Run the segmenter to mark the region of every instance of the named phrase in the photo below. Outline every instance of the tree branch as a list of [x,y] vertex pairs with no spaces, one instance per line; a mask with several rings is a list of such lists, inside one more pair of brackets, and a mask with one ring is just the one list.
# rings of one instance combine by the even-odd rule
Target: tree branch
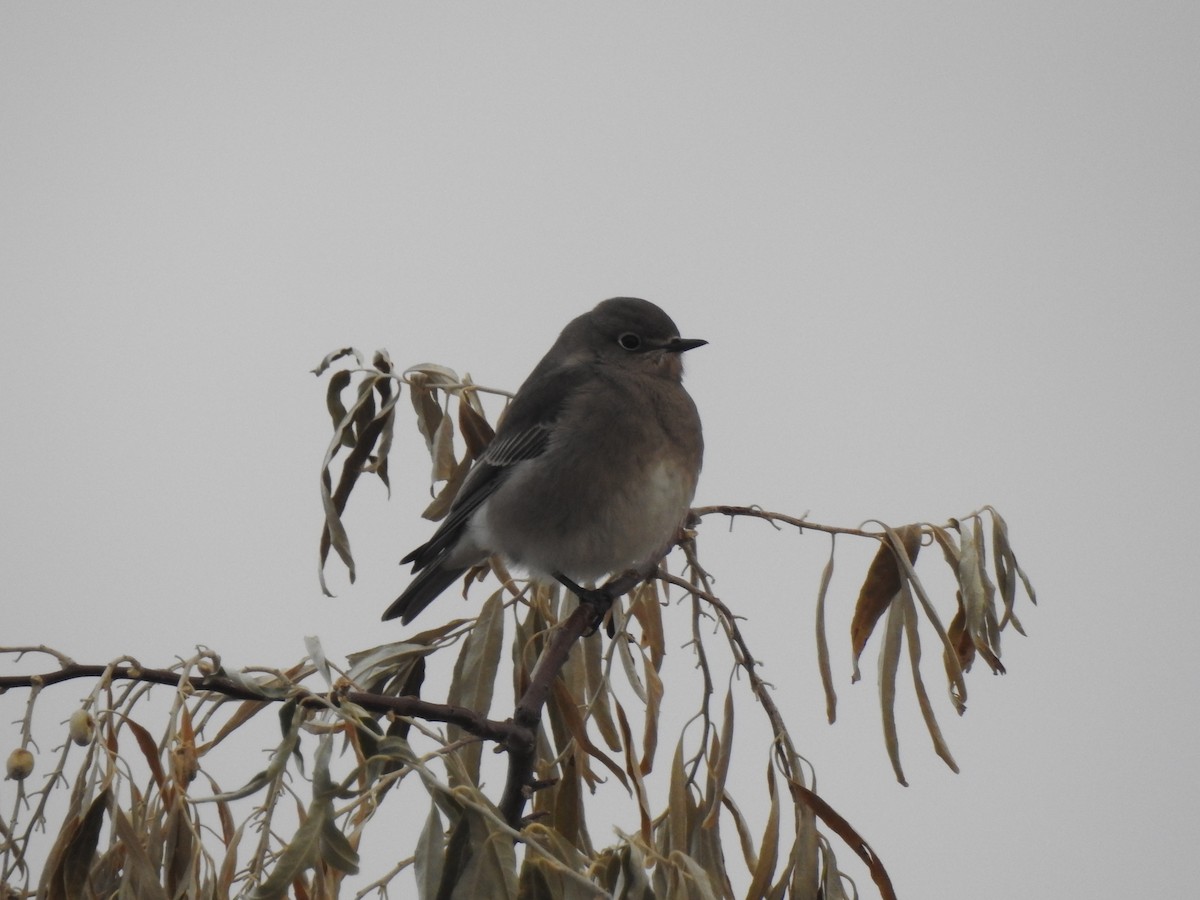
[[258,687],[247,681],[217,674],[185,676],[174,670],[145,668],[134,665],[115,666],[87,665],[72,662],[46,673],[0,677],[0,694],[12,688],[38,688],[77,679],[108,677],[112,680],[124,680],[177,687],[184,683],[197,692],[216,693],[234,699],[256,701],[267,703],[298,699],[301,704],[322,707],[339,705],[343,698],[373,713],[398,715],[455,725],[480,738],[504,743],[512,738],[514,730],[511,721],[495,721],[465,707],[433,703],[409,696],[390,696],[360,691],[336,689],[327,693],[314,692],[293,683],[285,689],[266,686]]

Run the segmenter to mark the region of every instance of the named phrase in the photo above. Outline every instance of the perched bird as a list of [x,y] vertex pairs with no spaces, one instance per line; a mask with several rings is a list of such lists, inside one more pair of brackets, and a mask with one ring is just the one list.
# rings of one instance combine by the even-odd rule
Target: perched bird
[[401,560],[413,564],[414,580],[382,616],[409,622],[468,569],[495,553],[539,581],[558,580],[578,595],[592,594],[577,583],[631,570],[647,578],[670,547],[689,511],[701,467],[703,448],[701,423],[694,403],[682,385],[682,353],[708,342],[681,338],[674,322],[657,306],[645,300],[623,297],[606,300],[569,323],[517,392],[500,423],[494,439],[469,472],[444,521],[429,540]]

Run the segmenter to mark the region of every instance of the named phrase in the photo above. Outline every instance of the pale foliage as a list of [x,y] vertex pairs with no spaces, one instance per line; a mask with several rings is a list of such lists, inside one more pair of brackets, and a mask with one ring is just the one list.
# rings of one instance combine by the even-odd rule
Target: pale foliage
[[[750,517],[830,535],[830,556],[814,597],[818,667],[831,722],[837,709],[824,615],[837,535],[878,542],[879,549],[863,581],[851,628],[854,670],[871,634],[880,630],[880,690],[887,753],[903,783],[894,710],[900,659],[908,653],[913,690],[937,753],[953,768],[920,664],[922,629],[936,639],[952,709],[964,709],[967,673],[977,657],[1001,673],[999,634],[1009,624],[1021,630],[1015,607],[1019,587],[1034,594],[1013,553],[1004,520],[991,507],[941,525],[841,529],[747,506],[694,509],[692,530],[680,535],[678,575],[666,570],[613,606],[608,629],[585,634],[573,598],[515,581],[497,561],[468,574],[466,589],[495,576],[474,618],[452,621],[352,656],[342,668],[331,664],[314,638],[306,659],[291,669],[228,673],[208,650],[160,671],[123,658],[105,666],[82,666],[46,648],[0,648],[9,654],[52,653],[57,666],[38,675],[0,675],[0,690],[29,690],[18,749],[34,749],[33,718],[41,691],[58,682],[85,677],[93,684],[60,748],[34,755],[41,772],[14,771],[15,802],[0,822],[0,880],[9,896],[187,898],[342,897],[345,876],[364,870],[353,897],[385,896],[394,878],[411,867],[420,897],[725,898],[736,896],[837,899],[857,894],[838,869],[835,846],[863,859],[881,896],[894,896],[885,869],[856,831],[819,797],[743,634],[698,561],[695,527],[709,517]],[[439,518],[493,433],[478,395],[484,389],[440,366],[422,366],[397,376],[382,352],[369,365],[357,351],[343,349],[321,362],[335,432],[324,462],[322,562],[332,548],[354,578],[354,560],[341,515],[360,474],[374,474],[387,483],[398,399],[407,388],[438,488],[426,516]],[[250,720],[269,708],[279,714],[279,737],[262,772],[240,765],[241,789],[224,793],[207,770],[219,758],[237,764]],[[389,798],[422,826],[416,841],[384,860],[359,859],[366,831],[386,821]],[[921,546],[937,546],[957,585],[954,612],[945,626],[914,567]],[[592,795],[605,786],[624,803],[615,840],[599,846],[587,824]],[[773,742],[758,748],[735,747],[735,718],[765,715]],[[427,668],[451,656],[448,691],[433,702],[419,697]],[[693,658],[691,677],[662,678],[665,651],[685,643]],[[690,633],[668,636],[663,613],[668,589],[689,612]],[[488,786],[485,744],[508,748],[504,790]],[[39,830],[52,824],[44,866],[31,867]],[[146,705],[155,684],[172,697],[169,709]],[[50,796],[65,794],[65,813],[49,823]],[[515,710],[491,718],[501,695]],[[741,811],[765,809],[761,824]]]

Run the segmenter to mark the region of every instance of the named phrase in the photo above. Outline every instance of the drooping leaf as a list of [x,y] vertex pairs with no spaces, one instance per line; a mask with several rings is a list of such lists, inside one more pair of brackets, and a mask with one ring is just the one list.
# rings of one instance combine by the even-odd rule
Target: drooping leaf
[[113,810],[111,818],[115,830],[124,850],[123,888],[127,891],[124,895],[146,900],[168,900],[168,896],[161,886],[157,867],[148,854],[143,844],[144,837],[133,825],[124,812],[118,807]]
[[53,867],[49,872],[50,882],[45,896],[50,900],[69,900],[85,896],[84,888],[90,875],[104,819],[110,799],[109,789],[103,789],[92,801],[84,814],[65,826],[60,841],[67,837],[61,852],[52,853],[49,865]]
[[827,721],[831,724],[835,723],[837,698],[833,683],[833,679],[829,653],[829,647],[825,623],[825,603],[828,589],[834,569],[835,535],[831,535],[830,555],[822,573],[816,601],[816,632],[818,665],[826,700]]
[[314,375],[319,376],[323,374],[329,367],[334,362],[349,355],[354,356],[357,366],[361,368],[365,365],[364,359],[360,351],[352,347],[346,347],[328,353],[314,369],[310,370]]
[[907,585],[903,590],[902,602],[904,606],[904,628],[909,650],[910,665],[919,706],[928,731],[933,742],[935,751],[955,773],[959,771],[937,722],[929,697],[922,680],[920,670],[921,651],[918,625],[914,603]]
[[475,392],[465,392],[459,401],[458,412],[459,429],[462,434],[468,457],[473,460],[479,458],[494,439],[494,431],[481,411],[471,401],[475,396]]
[[417,842],[414,863],[415,877],[419,900],[432,900],[436,897],[438,886],[442,881],[443,863],[446,847],[446,839],[444,827],[436,803],[431,803],[429,814]]
[[288,889],[299,875],[316,864],[320,857],[321,835],[332,808],[325,803],[310,806],[302,823],[286,844],[282,853],[277,857],[269,875],[249,895],[249,900],[279,900],[286,897]]
[[133,733],[140,749],[149,767],[159,792],[165,791],[166,779],[156,743],[147,730],[131,718],[127,718],[124,723]]
[[[450,705],[462,706],[485,715],[489,712],[502,649],[504,629],[502,592],[497,591],[486,601],[481,609],[474,628],[466,639],[456,661],[447,700]],[[457,754],[471,783],[478,784],[482,744],[477,741],[460,748]],[[470,736],[457,725],[449,725],[447,731],[452,741]]]
[[734,723],[734,708],[732,682],[728,688],[724,703],[722,723],[719,735],[714,736],[714,752],[710,755],[709,782],[705,792],[708,799],[708,810],[701,824],[705,829],[717,826],[721,802],[726,793],[726,786],[732,754]]
[[854,666],[854,680],[859,679],[858,660],[879,618],[892,602],[899,592],[904,568],[897,556],[901,549],[905,552],[910,563],[915,560],[920,549],[921,529],[916,525],[907,525],[893,531],[900,539],[899,547],[890,541],[883,541],[872,562],[860,591],[851,625],[851,635]]
[[907,787],[900,762],[898,737],[895,717],[896,675],[901,647],[905,610],[901,602],[895,602],[889,607],[879,659],[879,692],[885,744],[897,781]]

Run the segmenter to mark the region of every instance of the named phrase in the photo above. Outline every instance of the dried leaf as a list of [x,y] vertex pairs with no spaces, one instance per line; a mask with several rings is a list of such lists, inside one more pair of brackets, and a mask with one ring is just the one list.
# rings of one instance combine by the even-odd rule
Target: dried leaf
[[359,855],[349,840],[337,826],[331,815],[323,823],[320,836],[320,857],[323,862],[337,870],[349,874],[357,874],[359,870]]
[[671,768],[668,800],[666,837],[668,841],[660,847],[664,855],[670,855],[674,850],[686,854],[690,844],[687,822],[687,813],[689,805],[689,792],[686,772],[683,761],[683,744],[682,735],[677,745]]
[[464,393],[459,402],[458,411],[458,419],[459,429],[462,434],[468,457],[473,460],[481,457],[494,438],[494,431],[480,410],[471,402],[475,397],[475,391]]
[[643,775],[647,775],[652,771],[657,747],[659,727],[659,717],[664,690],[662,679],[649,659],[643,655],[643,668],[646,676],[647,694],[643,734],[643,754],[641,765]]
[[915,560],[920,549],[921,529],[915,524],[888,531],[899,536],[896,542],[882,542],[870,566],[859,595],[851,625],[851,632],[854,668],[853,681],[859,679],[858,660],[878,620],[899,592],[904,567],[896,556],[902,546],[910,563]]
[[185,896],[194,883],[196,856],[194,849],[196,839],[187,816],[187,808],[178,797],[172,804],[167,817],[165,832],[165,843],[162,857],[165,869],[166,890],[174,897]]
[[827,720],[831,724],[835,723],[837,698],[833,683],[828,641],[825,624],[825,603],[828,589],[834,569],[835,535],[831,535],[830,555],[822,573],[816,603],[816,632],[818,665],[826,699]]
[[948,678],[952,678],[952,672],[956,669],[965,673],[969,671],[973,663],[976,653],[974,644],[966,626],[966,614],[963,606],[961,590],[956,592],[958,607],[948,629],[948,638],[954,651],[955,662],[950,662],[950,650],[944,651],[944,661]]
[[165,789],[166,779],[161,763],[157,746],[153,738],[146,729],[130,718],[125,718],[125,724],[133,733],[141,751],[148,764],[156,785],[161,794]]
[[[950,696],[960,714],[965,710],[967,691],[962,671],[956,668],[957,662],[953,647],[932,603],[909,559],[902,559],[901,563],[910,588],[920,602],[932,627],[942,643],[944,649],[949,651],[945,656],[950,684]],[[902,546],[902,539],[897,531],[880,522],[893,546],[897,547]]]
[[458,463],[450,473],[441,490],[437,492],[433,500],[421,514],[423,518],[433,521],[437,521],[445,517],[458,494],[472,466],[472,461],[466,457]]
[[249,900],[278,900],[285,897],[294,880],[306,870],[317,863],[321,845],[321,834],[332,808],[326,804],[313,804],[309,808],[300,826],[287,842],[282,853],[278,855],[269,876],[250,893]]
[[444,415],[440,421],[433,436],[431,452],[432,464],[431,481],[435,482],[446,481],[453,477],[457,463],[454,451],[454,439],[455,433],[451,416]]
[[708,798],[708,811],[703,820],[702,825],[706,829],[715,827],[719,819],[720,803],[726,795],[725,789],[732,753],[734,718],[734,707],[731,683],[724,702],[723,717],[719,737],[715,736],[713,740],[715,745],[709,759],[709,782],[705,792]]
[[437,894],[437,889],[442,880],[444,855],[446,847],[446,839],[444,827],[436,803],[431,803],[429,814],[417,842],[414,863],[415,876],[418,895],[422,900],[433,900]]
[[554,801],[552,813],[552,820],[554,827],[577,846],[586,851],[590,850],[585,821],[585,812],[581,788],[582,774],[582,755],[576,747],[565,752],[560,761],[560,776],[554,792]]
[[127,889],[123,896],[135,897],[139,900],[168,900],[168,895],[160,885],[157,867],[151,860],[143,844],[143,837],[133,825],[120,807],[113,809],[111,818],[115,830],[124,850],[123,887]]
[[[562,678],[557,678],[553,681],[551,700],[562,720],[564,726],[576,744],[590,756],[600,761],[621,783],[629,791],[630,786],[625,773],[616,762],[592,742],[586,731],[585,721],[579,711],[576,698]],[[562,832],[569,835],[569,831]]]
[[[512,837],[501,826],[499,818],[483,814],[473,806],[464,806],[462,817],[468,828],[470,853],[455,882],[451,900],[517,900],[516,861]],[[448,853],[446,873],[450,872],[450,859]]]
[[1028,577],[1018,563],[1015,555],[1012,551],[1008,533],[1007,523],[997,510],[989,506],[987,509],[993,518],[993,528],[999,532],[1008,551],[1008,557],[1012,567],[1016,572],[1022,583],[1031,602],[1036,605],[1037,601],[1036,594]]
[[629,641],[622,637],[617,637],[612,643],[620,659],[629,684],[637,698],[645,705],[648,701],[648,696],[644,685],[637,671],[636,664],[629,646]]
[[951,521],[960,533],[960,550],[957,574],[965,615],[966,628],[977,650],[994,672],[1004,672],[996,652],[997,646],[994,642],[998,637],[998,632],[993,624],[992,595],[984,570],[985,561],[981,555],[982,545],[981,532],[964,523]]
[[364,359],[361,353],[356,349],[352,347],[345,347],[327,354],[315,368],[310,370],[314,375],[319,376],[323,374],[329,367],[334,362],[349,355],[354,356],[357,366],[361,368],[365,365]]
[[[456,661],[447,700],[450,705],[462,706],[486,715],[490,709],[503,642],[503,592],[497,591],[490,596],[481,609],[474,628],[466,639]],[[475,741],[459,749],[457,753],[471,784],[478,784],[482,743]],[[450,740],[455,741],[471,736],[457,725],[450,725],[447,730]]]
[[621,744],[609,701],[609,687],[603,664],[603,646],[601,634],[597,632],[581,639],[580,644],[587,688],[587,714],[596,725],[609,750],[616,752],[621,751]]
[[898,783],[907,786],[900,763],[898,738],[895,717],[896,675],[901,647],[901,640],[905,611],[902,603],[896,602],[889,607],[879,659],[879,690],[885,745]]
[[646,789],[641,774],[641,770],[635,758],[631,733],[628,721],[623,708],[619,700],[614,700],[622,737],[622,742],[625,749],[625,769],[632,781],[640,815],[640,832],[643,840],[649,843],[651,839],[651,822]]
[[753,871],[751,884],[747,892],[747,897],[760,897],[765,896],[772,881],[777,866],[780,817],[780,800],[773,763],[769,759],[767,771],[767,781],[771,803],[767,822],[760,842],[756,865]]
[[332,688],[333,681],[332,674],[319,637],[314,635],[304,636],[305,647],[309,659],[326,684],[326,688]]
[[410,386],[409,397],[416,415],[418,430],[425,439],[426,445],[432,456],[434,436],[443,416],[443,410],[436,398],[436,389],[430,386],[430,378],[426,373],[410,370],[404,374]]
[[629,612],[638,622],[641,628],[640,645],[649,650],[654,669],[660,672],[665,654],[665,639],[662,616],[662,608],[656,583],[648,580],[637,588],[629,605]]
[[351,382],[351,372],[347,370],[340,370],[331,376],[326,394],[326,404],[332,420],[332,424],[335,430],[340,436],[340,442],[343,446],[352,447],[354,443],[352,436],[340,427],[347,416],[347,410],[341,399],[341,393]]
[[942,734],[920,674],[920,663],[921,651],[918,624],[914,602],[909,589],[905,584],[902,599],[904,610],[904,627],[909,649],[910,662],[915,691],[921,711],[936,752],[955,773],[959,771]]
[[794,781],[789,780],[788,786],[796,801],[805,805],[827,826],[844,841],[867,866],[883,900],[897,900],[895,892],[887,872],[881,861],[870,846],[847,821],[814,792]]
[[722,802],[733,818],[747,870],[752,872],[756,869],[758,858],[749,826],[740,810],[737,806],[731,795],[727,792],[722,795]]
[[59,839],[67,838],[60,853],[52,853],[50,863],[53,867],[46,896],[50,900],[70,900],[85,896],[85,890],[92,867],[110,796],[107,788],[95,797],[84,814],[64,827]]

